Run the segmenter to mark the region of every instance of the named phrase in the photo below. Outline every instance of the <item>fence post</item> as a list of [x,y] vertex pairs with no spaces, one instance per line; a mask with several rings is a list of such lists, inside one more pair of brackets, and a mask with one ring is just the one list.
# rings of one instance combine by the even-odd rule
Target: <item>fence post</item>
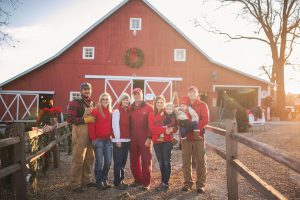
[[53,132],[53,140],[56,140],[57,144],[52,148],[53,156],[54,168],[59,168],[60,166],[60,158],[59,143],[57,139],[58,138],[57,133],[58,135],[58,129],[56,128]]
[[228,119],[226,127],[226,167],[227,179],[228,199],[233,200],[238,200],[238,185],[237,172],[234,168],[232,164],[232,160],[236,158],[237,158],[238,152],[238,143],[232,138],[232,134],[236,132],[236,121],[232,119]]
[[14,146],[14,163],[18,163],[21,165],[21,169],[16,172],[14,177],[15,181],[16,191],[16,199],[22,199],[26,200],[27,198],[27,186],[26,179],[27,171],[26,164],[25,145],[25,125],[22,123],[17,123],[13,125],[14,136],[16,136],[20,137],[20,143],[15,145]]

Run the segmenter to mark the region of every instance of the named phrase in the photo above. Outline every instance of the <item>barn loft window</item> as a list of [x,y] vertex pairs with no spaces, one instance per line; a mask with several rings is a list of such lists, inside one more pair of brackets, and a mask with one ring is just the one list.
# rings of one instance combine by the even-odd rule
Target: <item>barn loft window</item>
[[81,94],[80,92],[70,92],[70,101],[74,100],[75,99],[80,98]]
[[187,61],[186,60],[186,49],[174,49],[174,61],[183,62]]
[[85,59],[94,59],[94,47],[83,47],[83,53],[82,58]]
[[142,28],[142,19],[140,18],[130,18],[130,30],[141,30]]

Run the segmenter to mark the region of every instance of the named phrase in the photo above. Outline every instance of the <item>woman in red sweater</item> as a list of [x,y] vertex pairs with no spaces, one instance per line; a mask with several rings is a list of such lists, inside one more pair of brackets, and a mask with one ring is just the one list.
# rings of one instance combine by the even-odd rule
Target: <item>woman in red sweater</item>
[[[163,96],[158,96],[154,101],[154,112],[149,114],[148,121],[151,137],[154,144],[154,148],[156,155],[157,159],[159,163],[161,174],[161,183],[157,188],[156,186],[156,191],[165,191],[169,189],[169,182],[171,171],[171,152],[173,148],[172,139],[174,134],[178,129],[170,126],[169,128],[164,125],[166,114],[164,109],[165,105],[165,100]],[[164,134],[164,141],[158,141],[160,134]]]
[[97,187],[101,190],[106,189],[112,186],[107,182],[109,169],[110,169],[112,158],[112,144],[111,140],[112,130],[112,120],[111,113],[112,115],[111,106],[111,96],[107,93],[102,93],[99,98],[99,101],[96,107],[92,110],[91,115],[95,117],[95,122],[90,124],[89,125],[89,135],[92,142],[93,149],[95,154],[95,166],[94,170],[96,181]]

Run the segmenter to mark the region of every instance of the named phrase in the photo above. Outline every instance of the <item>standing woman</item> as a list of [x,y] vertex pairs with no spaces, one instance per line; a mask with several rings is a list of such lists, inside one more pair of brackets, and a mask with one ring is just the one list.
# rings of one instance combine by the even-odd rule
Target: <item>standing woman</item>
[[96,107],[92,110],[91,115],[95,117],[95,122],[89,125],[89,131],[90,139],[92,140],[92,144],[95,156],[95,166],[94,170],[96,181],[97,187],[101,190],[106,189],[112,186],[107,182],[109,169],[110,169],[112,157],[112,144],[111,140],[112,130],[112,120],[111,113],[112,115],[111,106],[111,96],[107,93],[102,93],[99,98],[99,101]]
[[113,149],[114,171],[114,184],[116,188],[122,190],[127,189],[128,185],[124,183],[125,166],[127,161],[129,148],[130,144],[130,96],[126,93],[124,93],[120,96],[118,104],[116,108],[113,112],[112,117],[113,139],[112,138],[113,145]]
[[[149,114],[148,121],[151,137],[154,144],[154,148],[156,155],[157,159],[159,163],[161,175],[161,183],[157,188],[156,186],[156,191],[165,191],[169,189],[169,181],[171,173],[171,153],[173,146],[172,141],[173,135],[177,130],[177,128],[171,127],[167,128],[164,124],[165,119],[166,115],[164,110],[165,104],[165,100],[163,96],[158,96],[154,101],[154,112]],[[158,141],[159,137],[162,132],[164,135],[164,141]]]

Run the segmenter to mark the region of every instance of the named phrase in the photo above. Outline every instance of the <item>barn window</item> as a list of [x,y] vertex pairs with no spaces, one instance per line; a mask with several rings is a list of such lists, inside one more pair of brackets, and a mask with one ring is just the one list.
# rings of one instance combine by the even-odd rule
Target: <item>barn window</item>
[[85,59],[94,59],[94,47],[83,47],[83,53],[82,58]]
[[72,100],[80,98],[81,94],[80,92],[70,92],[70,101],[72,101]]
[[142,28],[142,19],[140,18],[130,18],[130,30],[141,30]]
[[178,61],[185,62],[186,60],[186,49],[174,49],[174,61]]

